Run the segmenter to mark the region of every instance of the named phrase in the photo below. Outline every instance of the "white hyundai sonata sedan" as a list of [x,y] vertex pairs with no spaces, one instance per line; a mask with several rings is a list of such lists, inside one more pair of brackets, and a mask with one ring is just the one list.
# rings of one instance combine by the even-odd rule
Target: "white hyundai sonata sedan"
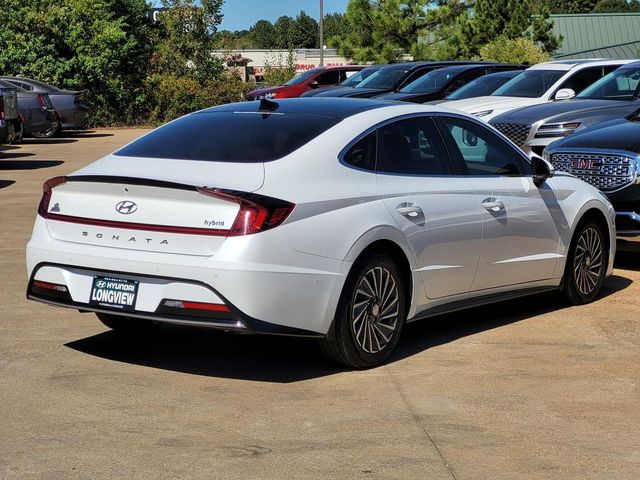
[[565,173],[558,174],[541,158],[528,159],[514,144],[475,118],[439,107],[354,99],[309,98],[224,105],[190,114],[157,129],[69,176],[46,181],[32,237],[27,247],[28,298],[46,303],[95,313],[103,323],[116,330],[140,331],[163,322],[242,332],[316,336],[329,357],[351,367],[368,367],[382,363],[395,348],[405,323],[446,312],[552,289],[561,289],[573,305],[590,302],[597,296],[605,276],[611,273],[615,251],[614,211],[607,199],[593,187]]

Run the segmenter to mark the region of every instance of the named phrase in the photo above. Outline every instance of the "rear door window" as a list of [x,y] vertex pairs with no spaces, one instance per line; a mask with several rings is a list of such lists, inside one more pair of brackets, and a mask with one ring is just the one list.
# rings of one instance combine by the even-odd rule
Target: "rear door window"
[[378,131],[378,153],[377,172],[405,175],[453,175],[453,168],[443,141],[431,117],[421,116],[397,121],[381,127]]
[[189,115],[169,123],[157,129],[119,150],[114,154],[122,156],[225,162],[267,162],[281,158],[293,152],[339,122],[338,118],[320,115],[287,113],[287,114],[256,112],[224,112],[206,111]]
[[459,118],[442,116],[438,119],[450,150],[465,165],[468,175],[475,176],[518,176],[530,174],[530,167],[525,164],[514,149],[487,128],[473,122]]

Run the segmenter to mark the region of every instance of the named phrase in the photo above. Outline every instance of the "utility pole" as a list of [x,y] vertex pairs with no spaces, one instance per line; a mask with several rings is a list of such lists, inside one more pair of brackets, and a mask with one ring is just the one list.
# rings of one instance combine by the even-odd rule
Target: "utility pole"
[[320,66],[324,66],[324,39],[323,24],[324,20],[323,5],[323,0],[320,0],[320,10],[319,31],[319,35],[320,57]]

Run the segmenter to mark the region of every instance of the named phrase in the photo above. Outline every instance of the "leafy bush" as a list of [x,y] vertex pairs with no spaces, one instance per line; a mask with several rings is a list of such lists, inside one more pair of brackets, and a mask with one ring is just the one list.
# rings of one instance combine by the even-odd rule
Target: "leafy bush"
[[504,63],[518,64],[523,63],[535,64],[550,60],[550,56],[547,54],[530,39],[523,37],[512,39],[504,37],[498,37],[497,39],[488,43],[480,48],[480,58],[483,60]]
[[253,89],[256,85],[241,82],[238,78],[231,75],[227,75],[202,83],[192,78],[156,74],[149,77],[146,84],[148,92],[150,105],[149,120],[154,125],[161,124],[197,110],[221,104],[242,101],[244,94]]

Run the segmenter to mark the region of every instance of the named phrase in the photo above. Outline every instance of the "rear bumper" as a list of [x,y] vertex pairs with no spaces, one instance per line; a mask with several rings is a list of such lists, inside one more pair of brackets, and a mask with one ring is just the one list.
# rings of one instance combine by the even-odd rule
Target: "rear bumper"
[[[239,331],[293,335],[320,336],[326,334],[330,327],[348,267],[344,262],[294,251],[276,230],[245,237],[228,238],[214,256],[196,256],[90,245],[54,239],[49,233],[46,221],[38,216],[32,237],[27,246],[27,267],[29,278],[27,296],[31,299],[85,311],[98,311],[89,305],[93,276],[106,274],[139,281],[139,289],[134,313],[114,311],[108,313],[152,319],[161,322],[180,323]],[[186,319],[161,310],[163,299],[220,304],[226,305],[231,313],[233,322],[221,322],[218,314],[208,318]],[[71,297],[63,301],[42,295],[31,288],[34,280],[65,285]],[[244,261],[237,259],[240,254]]]
[[88,107],[84,105],[77,105],[75,108],[58,111],[60,118],[60,125],[62,129],[81,129],[85,127],[88,121],[89,111]]

